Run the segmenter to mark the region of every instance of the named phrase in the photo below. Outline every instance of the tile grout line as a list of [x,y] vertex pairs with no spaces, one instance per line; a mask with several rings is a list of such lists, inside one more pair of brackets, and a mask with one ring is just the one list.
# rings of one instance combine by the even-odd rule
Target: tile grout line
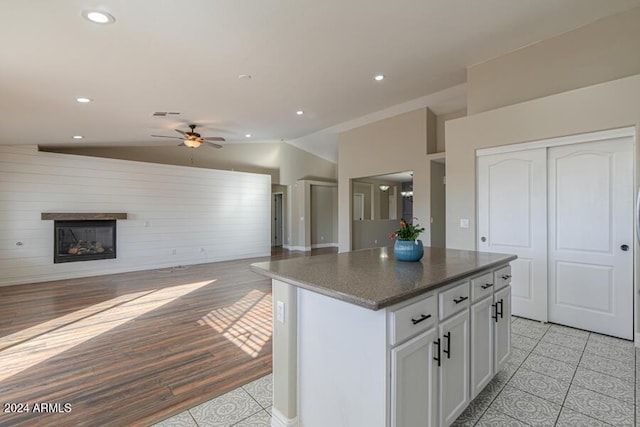
[[[528,353],[526,357],[518,365],[514,371],[509,377],[505,383],[496,395],[482,412],[478,419],[474,422],[473,426],[476,426],[487,412],[493,403],[500,395],[504,390],[509,382],[522,366],[526,360],[533,351],[540,341],[542,337],[541,336],[536,344]],[[498,410],[501,413],[517,421],[524,422],[503,412]],[[516,317],[516,320],[521,318]],[[515,334],[522,336],[527,337],[523,335]],[[511,325],[513,327],[513,321]]]

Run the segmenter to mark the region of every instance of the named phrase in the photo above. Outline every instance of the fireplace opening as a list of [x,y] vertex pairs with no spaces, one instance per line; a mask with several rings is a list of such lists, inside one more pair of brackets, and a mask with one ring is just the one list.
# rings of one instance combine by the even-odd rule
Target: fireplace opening
[[56,220],[54,224],[54,263],[58,263],[82,261],[116,258],[116,220],[80,220],[62,221]]

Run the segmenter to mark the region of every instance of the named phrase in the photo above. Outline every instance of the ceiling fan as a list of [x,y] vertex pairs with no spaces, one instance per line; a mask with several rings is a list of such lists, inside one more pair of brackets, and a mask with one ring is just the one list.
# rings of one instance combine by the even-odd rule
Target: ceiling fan
[[184,141],[178,146],[187,146],[191,148],[198,148],[202,144],[204,144],[216,148],[221,148],[223,146],[210,141],[225,141],[225,139],[221,137],[202,137],[199,133],[195,132],[196,124],[190,124],[189,127],[192,131],[184,131],[177,129],[174,130],[183,136],[179,137],[156,135],[150,135],[153,137],[169,138],[174,139],[179,139]]

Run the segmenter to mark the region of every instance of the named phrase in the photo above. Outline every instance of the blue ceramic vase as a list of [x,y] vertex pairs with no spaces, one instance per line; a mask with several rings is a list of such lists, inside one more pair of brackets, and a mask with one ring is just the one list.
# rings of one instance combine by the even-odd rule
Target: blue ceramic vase
[[396,240],[394,246],[394,255],[397,260],[404,261],[415,262],[420,260],[424,256],[424,251],[423,244],[421,240],[412,241],[400,240]]

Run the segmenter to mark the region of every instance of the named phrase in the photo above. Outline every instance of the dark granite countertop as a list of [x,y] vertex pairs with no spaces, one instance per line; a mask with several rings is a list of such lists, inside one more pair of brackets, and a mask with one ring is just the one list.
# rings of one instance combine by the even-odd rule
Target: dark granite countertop
[[514,255],[425,247],[423,259],[419,262],[404,262],[394,259],[392,247],[383,247],[342,253],[302,257],[284,260],[255,263],[250,266],[252,271],[287,283],[302,288],[373,310],[377,310],[403,301],[487,269],[501,265],[518,258]]

